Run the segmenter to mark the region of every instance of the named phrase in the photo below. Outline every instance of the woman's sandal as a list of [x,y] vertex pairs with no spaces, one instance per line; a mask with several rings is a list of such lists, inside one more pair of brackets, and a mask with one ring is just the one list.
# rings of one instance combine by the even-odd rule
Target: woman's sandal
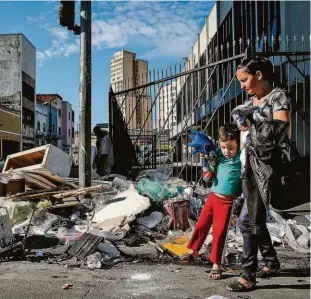
[[[223,278],[222,276],[223,270],[211,270],[208,277],[210,278],[208,279],[219,280]],[[216,278],[212,277],[211,275],[220,275]]]
[[[227,286],[227,289],[228,291],[233,292],[247,292],[253,290],[255,287],[255,283],[252,283],[252,286],[248,287],[245,286],[245,285],[238,281],[235,281],[235,282]],[[228,289],[229,287],[231,290]]]
[[264,268],[260,270],[256,273],[256,277],[259,278],[265,279],[278,274],[281,270],[280,265],[279,265],[275,268],[273,268],[268,266],[266,266],[270,268],[270,271],[266,272],[264,269]]
[[[254,289],[256,285],[256,278],[252,279],[246,275],[242,273],[240,277],[247,281],[251,283],[251,285],[250,287],[246,287],[245,285],[238,281],[236,281],[233,283],[227,286],[227,290],[231,292],[246,292],[250,291]],[[230,291],[229,289],[230,287]]]

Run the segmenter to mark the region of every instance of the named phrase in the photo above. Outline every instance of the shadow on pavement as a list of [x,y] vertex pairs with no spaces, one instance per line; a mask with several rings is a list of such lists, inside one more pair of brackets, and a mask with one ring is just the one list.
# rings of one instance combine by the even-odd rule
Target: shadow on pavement
[[256,285],[256,289],[254,290],[263,289],[310,289],[310,284],[298,284],[300,285],[295,284],[289,285],[273,284],[271,285],[264,285],[260,286]]

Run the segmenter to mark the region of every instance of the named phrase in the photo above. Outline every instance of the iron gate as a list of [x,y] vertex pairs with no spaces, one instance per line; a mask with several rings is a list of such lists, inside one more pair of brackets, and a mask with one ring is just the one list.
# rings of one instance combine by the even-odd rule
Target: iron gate
[[[175,176],[183,177],[187,181],[199,181],[201,169],[199,155],[191,155],[191,150],[187,146],[189,129],[194,128],[205,132],[215,140],[218,129],[222,124],[231,121],[230,113],[233,108],[243,103],[247,95],[241,90],[240,85],[235,76],[236,67],[245,55],[245,50],[253,55],[260,55],[269,57],[273,64],[275,75],[275,84],[286,89],[292,99],[293,106],[292,121],[293,132],[291,141],[303,157],[310,154],[310,44],[302,37],[291,40],[287,37],[283,40],[279,37],[268,42],[266,38],[260,52],[257,43],[250,40],[241,40],[215,48],[211,42],[199,60],[193,57],[178,64],[170,65],[166,69],[156,70],[138,74],[136,78],[127,78],[111,86],[109,97],[110,132],[114,147],[115,172],[127,175],[130,171],[163,166],[168,166],[172,168]],[[140,147],[149,146],[152,158],[148,163],[142,163],[138,160],[142,153]]]

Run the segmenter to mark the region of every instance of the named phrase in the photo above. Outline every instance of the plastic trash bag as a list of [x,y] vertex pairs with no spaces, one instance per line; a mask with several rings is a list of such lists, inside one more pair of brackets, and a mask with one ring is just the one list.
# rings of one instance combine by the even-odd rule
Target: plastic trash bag
[[92,270],[95,269],[100,269],[102,265],[101,263],[102,257],[101,253],[97,252],[95,252],[95,253],[87,257],[87,263],[88,269]]
[[28,201],[24,201],[14,202],[11,200],[4,200],[2,206],[7,208],[9,213],[11,224],[13,226],[16,224],[18,224],[30,219],[33,208],[32,203]]
[[139,218],[137,222],[149,228],[153,228],[157,225],[160,224],[163,218],[163,214],[159,212],[155,211],[148,216]]
[[171,196],[171,192],[168,189],[168,187],[166,183],[159,181],[155,181],[145,178],[141,178],[138,182],[136,186],[137,191],[142,195],[144,196],[148,196],[151,200],[157,203],[163,202],[161,201],[167,199]]
[[141,171],[138,176],[136,180],[136,181],[140,181],[141,179],[146,178],[155,181],[159,181],[166,182],[171,178],[173,171],[173,170],[172,166],[164,166],[156,169],[146,170]]
[[36,212],[33,218],[31,228],[31,233],[37,235],[45,235],[50,234],[54,235],[57,233],[52,232],[48,232],[53,226],[55,224],[61,219],[61,217],[54,214],[48,213],[44,211],[40,210],[41,211],[36,211]]

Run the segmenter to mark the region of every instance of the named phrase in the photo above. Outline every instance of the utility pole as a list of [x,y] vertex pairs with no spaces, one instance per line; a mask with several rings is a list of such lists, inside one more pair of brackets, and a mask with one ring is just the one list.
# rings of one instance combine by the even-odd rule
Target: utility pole
[[91,71],[92,67],[91,60],[91,1],[81,1],[80,24],[81,28],[80,39],[80,121],[79,140],[80,144],[79,149],[79,187],[82,188],[91,186]]
[[75,17],[75,1],[62,1],[59,10],[59,15],[60,25],[66,27],[77,35],[80,35],[80,112],[79,119],[80,123],[79,138],[79,186],[82,188],[91,186],[91,74],[92,66],[91,59],[92,55],[91,50],[91,0],[80,1],[80,26],[74,25]]
[[49,104],[49,142],[47,142],[51,144],[52,142],[52,101],[50,101]]

